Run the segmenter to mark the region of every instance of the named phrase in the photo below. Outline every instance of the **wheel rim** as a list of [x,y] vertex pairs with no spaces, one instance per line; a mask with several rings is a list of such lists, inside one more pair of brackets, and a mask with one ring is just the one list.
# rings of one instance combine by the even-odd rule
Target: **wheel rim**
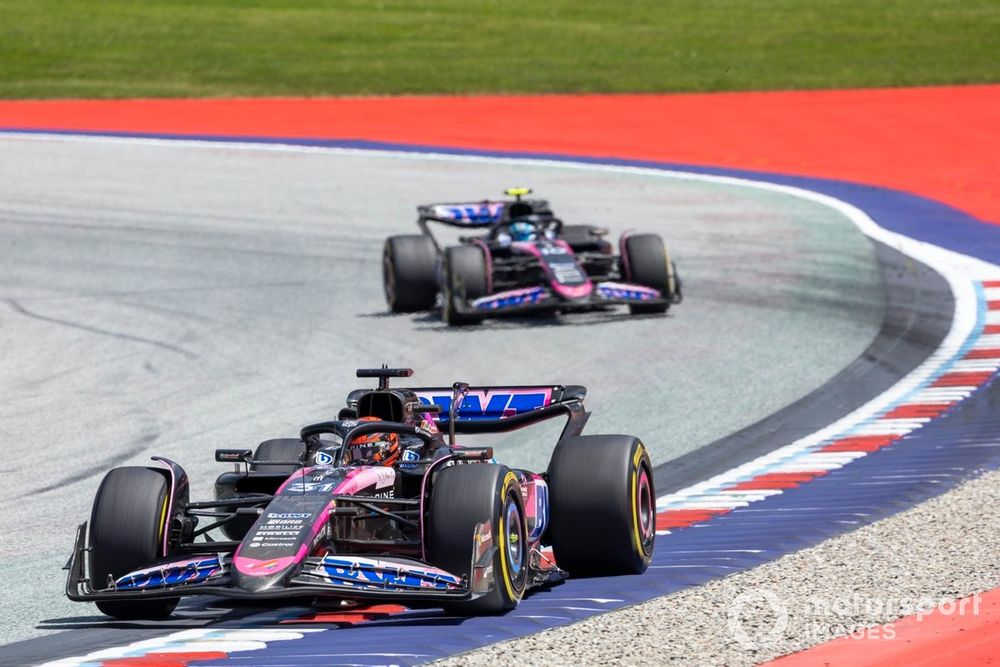
[[643,552],[647,554],[651,552],[652,543],[655,536],[655,505],[649,471],[644,461],[639,469],[636,487],[636,500],[638,528]]
[[525,546],[522,521],[520,509],[514,499],[509,497],[505,507],[504,527],[505,531],[505,543],[506,547],[504,556],[508,564],[511,581],[520,589],[520,576],[525,563]]

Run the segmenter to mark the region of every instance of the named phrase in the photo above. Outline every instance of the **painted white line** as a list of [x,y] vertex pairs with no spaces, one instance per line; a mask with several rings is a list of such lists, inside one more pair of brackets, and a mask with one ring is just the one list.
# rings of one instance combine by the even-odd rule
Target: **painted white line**
[[963,399],[969,395],[973,390],[947,387],[925,389],[914,394],[911,398],[910,403],[914,404],[937,403],[952,403]]
[[683,508],[670,508],[675,509],[722,510],[727,510],[739,507],[746,507],[750,505],[750,501],[736,501],[725,498],[720,498],[716,496],[703,496],[684,503]]
[[922,426],[926,422],[930,420],[926,418],[908,418],[904,419],[880,419],[874,422],[865,424],[851,431],[850,436],[856,436],[906,434]]
[[1000,334],[988,334],[980,337],[973,345],[973,349],[1000,349]]
[[956,372],[970,372],[993,371],[1000,368],[1000,358],[994,359],[967,359],[958,361],[952,366],[951,371]]

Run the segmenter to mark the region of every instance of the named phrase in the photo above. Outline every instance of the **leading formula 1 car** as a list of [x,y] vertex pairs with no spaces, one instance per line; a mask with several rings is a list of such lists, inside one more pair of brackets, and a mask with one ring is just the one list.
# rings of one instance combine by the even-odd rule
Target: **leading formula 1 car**
[[[527,188],[510,188],[505,192],[515,200],[431,204],[418,207],[418,222],[422,234],[393,236],[386,240],[383,253],[383,278],[386,301],[392,312],[413,312],[434,309],[440,295],[442,318],[450,325],[475,324],[488,316],[539,311],[564,312],[599,309],[613,304],[627,304],[632,314],[662,313],[682,299],[681,284],[661,237],[655,234],[622,234],[617,252],[605,238],[608,230],[590,225],[566,225],[553,215],[546,200],[523,198],[532,192]],[[460,238],[461,244],[443,249],[429,230],[430,221],[482,234]]]
[[[632,435],[580,435],[589,414],[582,405],[587,390],[579,386],[470,387],[460,382],[449,388],[390,389],[389,378],[411,376],[411,369],[359,369],[358,377],[378,377],[379,388],[352,391],[337,420],[305,426],[297,438],[266,440],[255,449],[216,449],[216,459],[236,466],[216,479],[214,500],[191,502],[187,475],[177,463],[154,456],[155,466],[112,468],[99,487],[89,520],[78,527],[65,591],[71,600],[96,602],[102,613],[122,619],[169,617],[181,596],[211,595],[248,599],[324,596],[346,600],[392,600],[414,607],[439,606],[458,615],[494,614],[513,609],[528,589],[560,581],[567,576],[636,574],[646,570],[654,548],[655,498],[650,460],[642,443]],[[456,434],[505,432],[557,416],[567,420],[546,473],[513,470],[494,462],[492,448],[466,448],[455,443]]]

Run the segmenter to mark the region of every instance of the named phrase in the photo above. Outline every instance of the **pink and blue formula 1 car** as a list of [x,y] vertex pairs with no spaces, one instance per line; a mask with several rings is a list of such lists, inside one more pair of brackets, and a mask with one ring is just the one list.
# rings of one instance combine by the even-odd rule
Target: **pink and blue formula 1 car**
[[[434,309],[439,299],[443,320],[451,325],[474,324],[489,316],[535,312],[567,312],[598,309],[615,304],[627,304],[632,314],[662,313],[682,299],[680,279],[661,238],[655,234],[623,234],[619,241],[617,255],[603,228],[587,225],[565,225],[553,215],[546,200],[522,198],[532,191],[526,188],[511,188],[506,191],[514,200],[432,204],[418,207],[420,234],[393,236],[385,241],[383,256],[384,293],[391,312],[414,312]],[[461,238],[459,245],[442,248],[429,230],[430,221],[481,234]]]
[[[652,557],[655,532],[655,497],[650,460],[643,445],[636,437],[580,435],[589,414],[582,405],[586,390],[580,386],[473,387],[457,382],[452,388],[389,388],[389,377],[410,377],[412,370],[383,368],[358,370],[358,377],[379,377],[379,389],[352,391],[337,420],[304,426],[298,438],[265,441],[254,450],[216,449],[216,460],[236,464],[216,480],[214,501],[190,502],[187,477],[180,465],[159,457],[153,467],[119,467],[108,472],[97,493],[89,522],[80,525],[70,562],[66,591],[70,600],[95,601],[103,613],[122,619],[169,617],[181,596],[208,595],[260,600],[313,596],[349,600],[391,600],[415,607],[440,607],[459,615],[498,614],[514,608],[527,590],[575,576],[643,573]],[[494,461],[491,448],[464,448],[454,442],[457,434],[508,432],[558,415],[567,420],[546,473],[512,470]]]

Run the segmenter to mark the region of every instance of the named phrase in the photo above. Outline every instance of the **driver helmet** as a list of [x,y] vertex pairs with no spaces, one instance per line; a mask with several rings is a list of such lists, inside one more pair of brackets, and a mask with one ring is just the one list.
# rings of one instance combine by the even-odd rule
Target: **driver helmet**
[[536,227],[532,222],[521,220],[513,222],[509,225],[509,231],[511,238],[515,241],[530,241],[536,239]]
[[[397,433],[375,432],[355,437],[346,446],[344,456],[343,465],[391,466],[399,460],[400,456],[399,437]],[[381,421],[375,417],[364,417],[358,420],[359,423]]]

